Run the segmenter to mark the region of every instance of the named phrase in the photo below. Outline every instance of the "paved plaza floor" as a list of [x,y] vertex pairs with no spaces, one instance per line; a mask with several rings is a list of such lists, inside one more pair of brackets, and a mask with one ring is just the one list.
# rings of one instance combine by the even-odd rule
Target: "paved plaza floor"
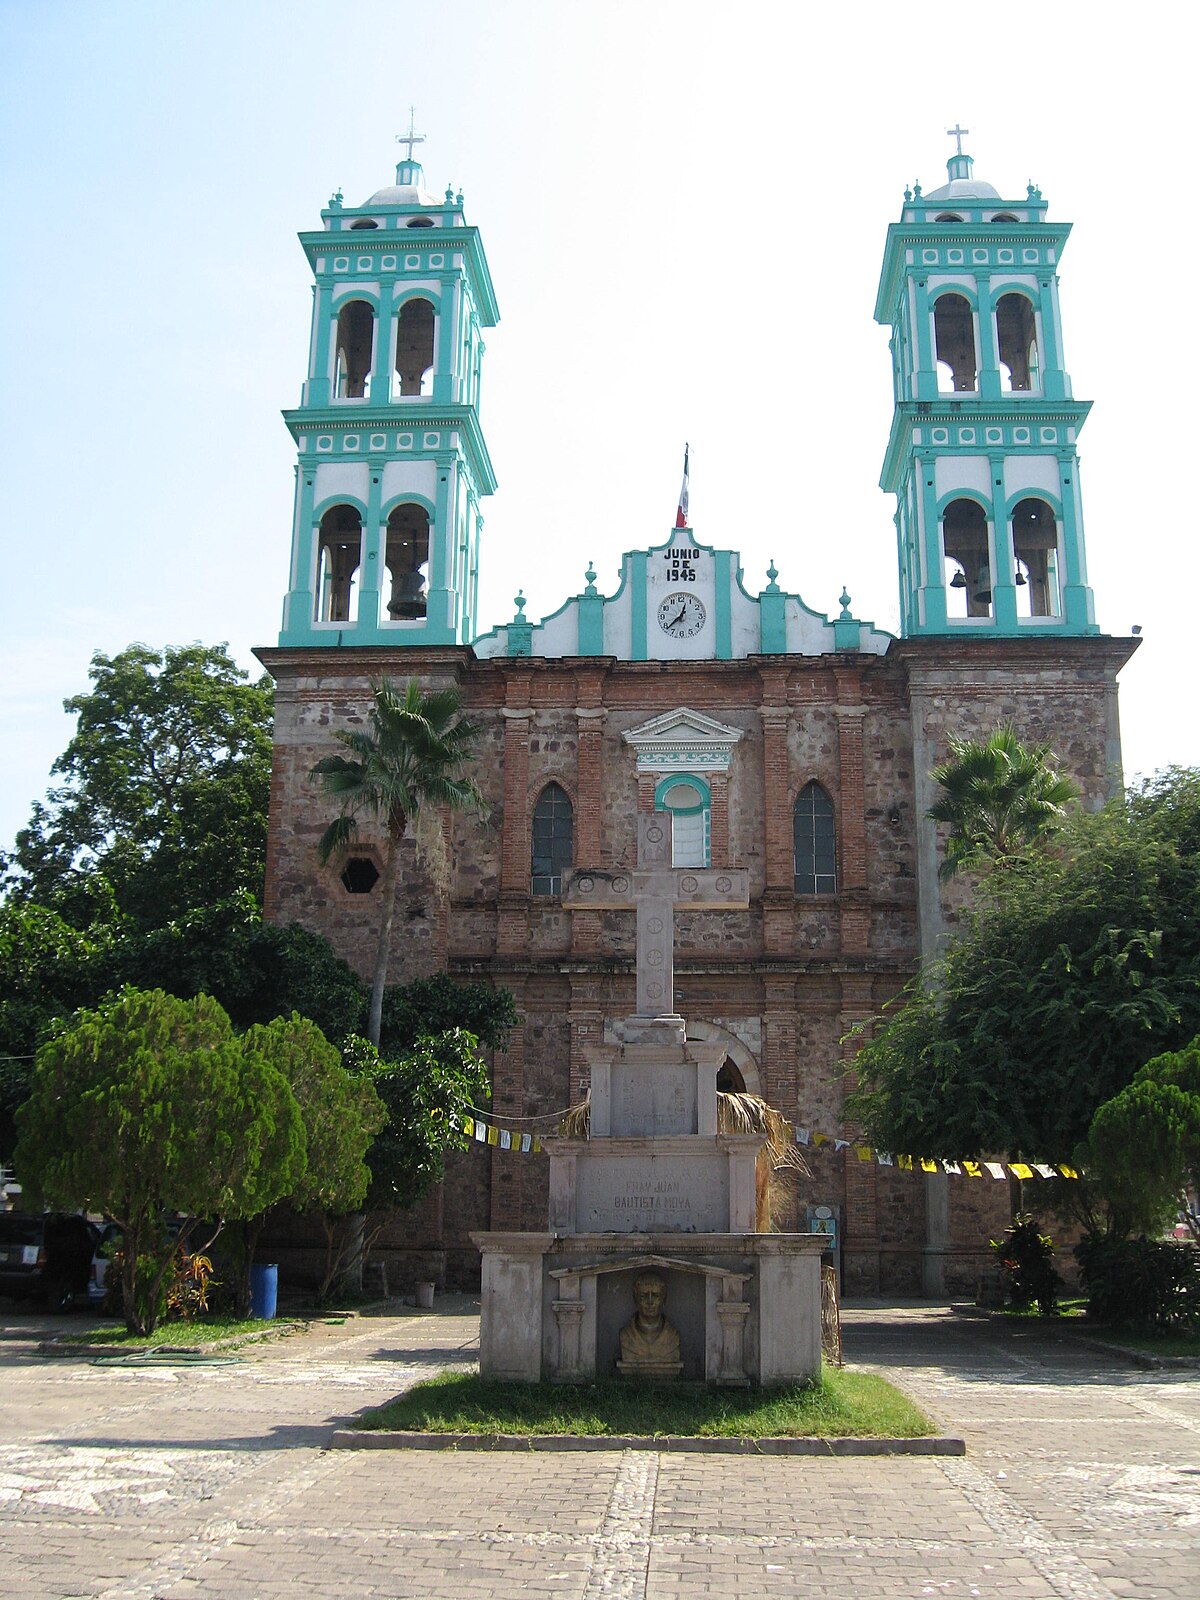
[[469,1599],[532,1594],[583,1600],[678,1600],[698,1596],[981,1597],[1196,1600],[1200,1593],[1200,1373],[1140,1371],[1089,1348],[925,1305],[861,1305],[846,1312],[846,1359],[892,1376],[968,1444],[966,1458],[814,1459],[620,1453],[521,1454],[325,1450],[334,1424],[431,1372],[475,1359],[479,1323],[468,1300],[445,1300],[434,1312],[358,1318],[250,1349],[236,1366],[133,1370],[37,1356],[33,1344],[49,1327],[86,1327],[86,1318],[47,1320],[0,1303],[0,1590],[5,1600],[298,1600],[305,1596]]

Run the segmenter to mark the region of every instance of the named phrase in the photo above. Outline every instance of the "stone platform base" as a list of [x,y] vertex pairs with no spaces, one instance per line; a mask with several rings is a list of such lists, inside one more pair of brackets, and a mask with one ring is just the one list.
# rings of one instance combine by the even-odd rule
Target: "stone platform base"
[[666,1316],[680,1333],[681,1378],[719,1386],[774,1385],[803,1381],[819,1374],[821,1358],[820,1259],[826,1237],[818,1234],[536,1234],[480,1233],[472,1236],[483,1257],[481,1304],[481,1372],[486,1377],[517,1381],[585,1381],[618,1374],[620,1330],[633,1314],[632,1284],[638,1273],[652,1267],[667,1283]]

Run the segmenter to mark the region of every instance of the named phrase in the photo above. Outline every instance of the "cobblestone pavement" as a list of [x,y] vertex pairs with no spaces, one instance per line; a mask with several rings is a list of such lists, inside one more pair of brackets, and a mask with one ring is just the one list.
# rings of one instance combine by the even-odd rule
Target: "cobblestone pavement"
[[478,1327],[469,1302],[445,1300],[434,1313],[356,1319],[248,1350],[237,1366],[136,1371],[37,1357],[32,1345],[49,1324],[24,1315],[0,1323],[0,1593],[7,1600],[255,1600],[311,1595],[477,1599],[525,1594],[596,1600],[676,1600],[702,1596],[1009,1597],[1025,1600],[1195,1599],[1200,1593],[1200,1381],[1195,1373],[1138,1372],[1097,1352],[926,1306],[861,1306],[846,1313],[847,1359],[882,1369],[969,1443],[967,1458],[828,1459],[563,1453],[552,1455],[324,1451],[332,1424],[431,1372],[474,1358]]

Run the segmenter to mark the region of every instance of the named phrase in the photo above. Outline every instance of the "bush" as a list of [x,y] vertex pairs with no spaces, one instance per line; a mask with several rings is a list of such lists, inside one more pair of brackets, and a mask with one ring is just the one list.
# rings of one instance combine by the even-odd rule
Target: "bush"
[[1089,1299],[1088,1315],[1101,1322],[1151,1328],[1183,1328],[1200,1326],[1200,1252],[1192,1244],[1144,1238],[1122,1239],[1089,1236],[1074,1248]]
[[1014,1308],[1024,1310],[1035,1304],[1042,1315],[1054,1315],[1057,1310],[1057,1292],[1061,1279],[1053,1264],[1054,1245],[1050,1237],[1040,1232],[1035,1218],[1029,1213],[1016,1213],[1001,1239],[990,1241],[991,1247],[997,1252],[1006,1283],[1010,1303]]

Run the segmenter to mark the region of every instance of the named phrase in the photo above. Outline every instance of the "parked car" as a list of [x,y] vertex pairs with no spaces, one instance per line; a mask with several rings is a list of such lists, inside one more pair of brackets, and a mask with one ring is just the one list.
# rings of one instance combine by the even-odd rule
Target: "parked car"
[[87,1295],[93,1257],[100,1231],[84,1217],[77,1214],[0,1212],[0,1294],[16,1298],[39,1297],[55,1309],[68,1309],[78,1296]]

